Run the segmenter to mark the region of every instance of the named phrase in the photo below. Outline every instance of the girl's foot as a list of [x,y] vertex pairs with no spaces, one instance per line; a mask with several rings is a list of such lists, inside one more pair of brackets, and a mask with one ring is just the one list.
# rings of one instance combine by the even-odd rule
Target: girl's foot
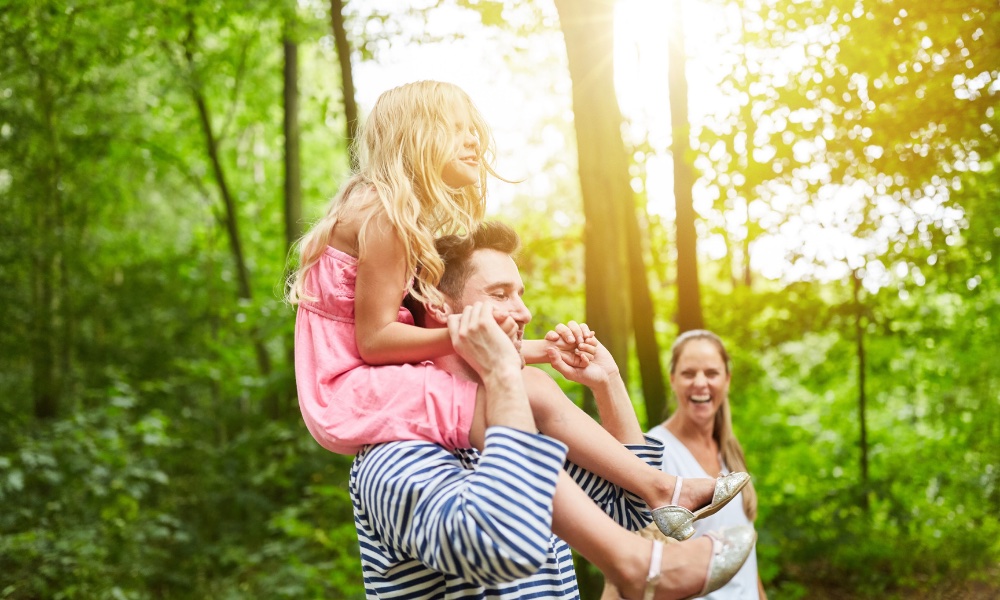
[[[738,472],[720,477],[716,480],[702,479],[686,480],[677,476],[671,504],[652,509],[653,520],[664,534],[677,540],[686,540],[694,534],[693,521],[712,515],[734,498],[750,480],[749,474]],[[712,485],[711,494],[705,500],[702,482],[707,482]],[[685,489],[692,486],[700,488],[690,493],[685,503]],[[697,507],[693,512],[688,507],[693,505]]]
[[693,511],[711,503],[716,485],[716,480],[707,478],[683,478],[678,475],[675,479],[673,496],[669,504],[683,507],[693,512]]
[[740,569],[752,550],[757,537],[752,526],[737,526],[718,532],[711,532],[705,536],[684,542],[664,544],[655,540],[648,552],[645,576],[640,575],[642,569],[632,568],[627,580],[616,583],[622,598],[629,600],[674,600],[692,598],[705,595],[725,585]]

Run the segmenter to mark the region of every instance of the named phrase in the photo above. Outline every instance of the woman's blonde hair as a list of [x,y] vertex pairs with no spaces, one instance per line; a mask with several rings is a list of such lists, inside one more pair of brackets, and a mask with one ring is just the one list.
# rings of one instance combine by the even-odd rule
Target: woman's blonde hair
[[[733,431],[729,398],[727,394],[715,416],[713,431],[713,437],[719,447],[723,462],[730,471],[748,471],[743,450]],[[674,374],[676,366],[687,343],[693,340],[706,340],[714,345],[724,363],[727,375],[731,372],[730,358],[720,337],[708,330],[689,330],[677,337],[671,348],[670,374]],[[757,495],[752,480],[742,489],[744,513],[752,522],[757,517]]]
[[[416,275],[409,291],[420,301],[441,301],[435,287],[443,272],[443,265],[434,245],[434,238],[447,234],[466,234],[476,228],[484,216],[488,175],[498,176],[492,166],[495,155],[493,138],[489,127],[466,93],[454,84],[431,81],[419,81],[388,90],[379,97],[361,129],[353,147],[358,167],[331,203],[326,214],[299,241],[300,258],[298,267],[289,280],[287,299],[292,304],[313,298],[304,285],[305,275],[325,251],[343,208],[357,188],[374,188],[376,193],[369,204],[351,207],[365,212],[366,216],[359,229],[358,252],[363,254],[367,225],[378,212],[376,205],[380,204],[404,246],[407,272]],[[477,184],[454,189],[441,179],[446,164],[456,158],[454,148],[456,110],[468,110],[469,122],[478,141],[479,179]]]

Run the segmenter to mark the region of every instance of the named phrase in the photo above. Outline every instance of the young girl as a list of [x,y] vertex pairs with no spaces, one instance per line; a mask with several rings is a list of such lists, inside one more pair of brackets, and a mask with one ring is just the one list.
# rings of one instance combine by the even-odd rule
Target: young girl
[[[417,300],[441,306],[443,299],[435,288],[444,268],[433,244],[436,235],[472,232],[484,215],[487,174],[497,176],[490,165],[493,155],[491,132],[467,95],[452,84],[423,81],[391,89],[379,97],[356,142],[359,170],[347,181],[324,216],[301,240],[301,263],[290,284],[289,301],[299,304],[296,323],[295,364],[301,411],[309,431],[322,446],[336,453],[353,454],[366,444],[419,438],[450,448],[482,447],[485,428],[475,406],[483,401],[478,385],[448,373],[429,361],[454,353],[447,329],[419,329],[401,303],[408,290]],[[554,387],[527,387],[539,430],[567,444],[571,461],[636,494],[652,506],[655,520],[665,534],[686,540],[691,521],[713,513],[732,498],[748,480],[746,473],[719,480],[694,479],[684,482],[651,466],[632,453]],[[511,336],[515,326],[509,316],[496,316]],[[563,341],[560,350],[573,349]]]

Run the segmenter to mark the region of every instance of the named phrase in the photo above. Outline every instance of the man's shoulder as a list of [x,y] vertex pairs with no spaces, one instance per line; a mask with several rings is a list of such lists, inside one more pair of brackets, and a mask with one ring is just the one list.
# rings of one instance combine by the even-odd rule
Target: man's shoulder
[[478,451],[472,448],[448,449],[432,442],[417,440],[387,442],[365,446],[356,456],[352,470],[357,471],[372,469],[402,471],[450,465],[456,468],[474,468],[478,461],[479,455]]

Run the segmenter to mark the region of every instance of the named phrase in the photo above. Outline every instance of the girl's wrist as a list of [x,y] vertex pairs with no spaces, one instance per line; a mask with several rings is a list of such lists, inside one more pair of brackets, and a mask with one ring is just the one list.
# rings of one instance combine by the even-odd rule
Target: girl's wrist
[[524,339],[521,345],[521,354],[526,364],[549,364],[549,359],[547,353],[547,349],[551,343],[544,340],[532,340]]

